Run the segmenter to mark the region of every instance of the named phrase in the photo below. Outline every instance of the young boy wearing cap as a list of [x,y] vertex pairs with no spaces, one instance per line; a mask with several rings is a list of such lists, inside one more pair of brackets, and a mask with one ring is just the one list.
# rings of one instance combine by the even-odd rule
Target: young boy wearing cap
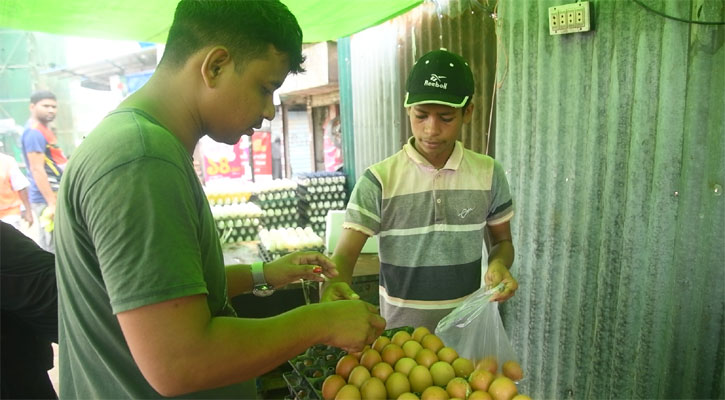
[[358,297],[349,286],[357,258],[368,237],[378,234],[380,265],[379,295],[381,315],[386,319],[388,328],[403,326],[427,326],[432,332],[439,321],[481,285],[482,255],[485,231],[489,231],[491,242],[484,283],[493,287],[503,282],[504,288],[493,300],[504,301],[512,296],[519,285],[509,272],[514,258],[509,222],[513,215],[512,199],[502,166],[492,158],[466,149],[458,139],[463,124],[470,122],[474,106],[470,101],[474,91],[473,75],[466,61],[458,55],[442,49],[427,53],[415,64],[408,77],[405,103],[413,134],[406,145],[394,155],[368,168],[357,182],[348,205],[342,234],[332,257],[338,268],[339,276],[326,283],[322,297],[323,301]]

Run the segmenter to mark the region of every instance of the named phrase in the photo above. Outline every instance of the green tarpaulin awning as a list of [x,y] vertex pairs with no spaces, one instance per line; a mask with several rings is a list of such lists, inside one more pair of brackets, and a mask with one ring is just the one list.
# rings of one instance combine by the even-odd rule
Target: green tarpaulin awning
[[[21,30],[43,32],[64,35],[164,43],[178,0],[0,0],[0,28],[9,28]],[[302,28],[305,42],[310,43],[336,39],[347,36],[383,22],[418,6],[424,0],[282,0],[296,16]]]

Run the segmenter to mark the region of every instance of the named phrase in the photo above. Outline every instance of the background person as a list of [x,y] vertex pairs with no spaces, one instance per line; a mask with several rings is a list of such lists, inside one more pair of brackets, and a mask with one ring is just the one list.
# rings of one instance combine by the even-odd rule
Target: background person
[[53,226],[53,220],[56,204],[56,194],[58,190],[62,172],[67,160],[57,143],[56,137],[49,125],[55,118],[57,110],[57,101],[55,96],[52,92],[44,90],[32,94],[30,100],[30,117],[25,126],[21,139],[25,162],[28,167],[30,184],[29,195],[31,206],[37,223],[36,230],[40,247],[54,253]]
[[405,104],[413,135],[398,153],[368,168],[356,184],[348,204],[342,233],[331,258],[336,263],[340,274],[325,286],[322,296],[323,301],[357,297],[349,286],[356,261],[368,237],[375,235],[379,236],[380,282],[379,296],[381,313],[390,328],[402,326],[427,326],[432,333],[439,321],[481,285],[483,243],[486,230],[490,235],[492,247],[489,252],[485,282],[493,287],[503,282],[506,288],[493,299],[501,302],[511,297],[519,285],[509,272],[514,258],[509,222],[513,215],[513,205],[502,166],[490,157],[465,149],[459,139],[463,124],[471,121],[474,105],[470,101],[474,91],[473,75],[466,61],[458,55],[442,49],[424,54],[412,68],[408,77]]
[[106,117],[74,152],[61,183],[56,219],[60,333],[59,385],[61,398],[156,398],[167,395],[195,398],[256,398],[255,377],[271,370],[318,342],[357,351],[380,335],[386,324],[374,307],[357,299],[303,306],[266,319],[238,319],[229,298],[251,290],[264,295],[264,282],[278,288],[301,278],[321,281],[322,275],[336,276],[335,265],[317,252],[293,253],[262,266],[235,265],[225,268],[217,230],[206,196],[193,168],[191,153],[202,136],[232,145],[274,116],[273,92],[282,85],[288,73],[302,71],[302,33],[294,16],[280,1],[184,1],[179,1],[161,62],[149,81]]
[[[30,227],[33,222],[33,217],[28,195],[28,188],[30,183],[23,173],[14,157],[0,152],[0,220],[10,224],[19,230],[23,230],[21,222],[23,219]],[[0,151],[3,149],[3,145],[0,141]]]
[[57,398],[47,371],[53,368],[53,350],[50,343],[58,343],[58,332],[57,295],[55,271],[55,259],[53,254],[42,249],[32,240],[9,224],[0,221],[0,306],[1,310],[0,331],[0,397],[6,399],[17,399],[21,398],[38,399]]

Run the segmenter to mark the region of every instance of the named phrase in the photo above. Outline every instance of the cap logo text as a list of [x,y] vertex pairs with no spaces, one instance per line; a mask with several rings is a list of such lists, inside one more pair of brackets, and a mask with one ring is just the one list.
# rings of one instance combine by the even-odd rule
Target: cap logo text
[[447,89],[447,82],[442,82],[442,79],[444,79],[447,77],[435,74],[431,74],[430,78],[425,80],[423,84],[425,86],[429,86],[443,89]]

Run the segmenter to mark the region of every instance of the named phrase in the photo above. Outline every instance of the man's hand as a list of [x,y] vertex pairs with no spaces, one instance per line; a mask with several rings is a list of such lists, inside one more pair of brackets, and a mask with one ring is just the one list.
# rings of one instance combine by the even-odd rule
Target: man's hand
[[271,262],[265,264],[264,273],[266,281],[275,288],[279,288],[298,280],[303,279],[320,282],[324,281],[323,276],[330,278],[336,277],[338,274],[335,264],[327,257],[318,252],[310,251],[304,252],[296,252],[288,254]]
[[33,216],[32,211],[29,207],[25,209],[22,214],[22,218],[28,223],[28,226],[32,226],[33,222]]
[[320,300],[322,302],[341,300],[355,300],[361,297],[345,282],[329,282],[323,291]]
[[489,266],[485,275],[486,287],[494,287],[503,282],[504,284],[504,289],[500,292],[492,296],[491,301],[497,301],[502,302],[507,300],[513,296],[518,287],[518,282],[514,279],[506,265],[500,262],[494,261],[488,265]]
[[380,336],[385,328],[387,322],[379,314],[377,307],[360,300],[343,300],[316,304],[315,306],[324,310],[323,314],[329,327],[329,336],[323,343],[341,348],[349,352],[361,351],[366,344],[372,344],[376,338]]

